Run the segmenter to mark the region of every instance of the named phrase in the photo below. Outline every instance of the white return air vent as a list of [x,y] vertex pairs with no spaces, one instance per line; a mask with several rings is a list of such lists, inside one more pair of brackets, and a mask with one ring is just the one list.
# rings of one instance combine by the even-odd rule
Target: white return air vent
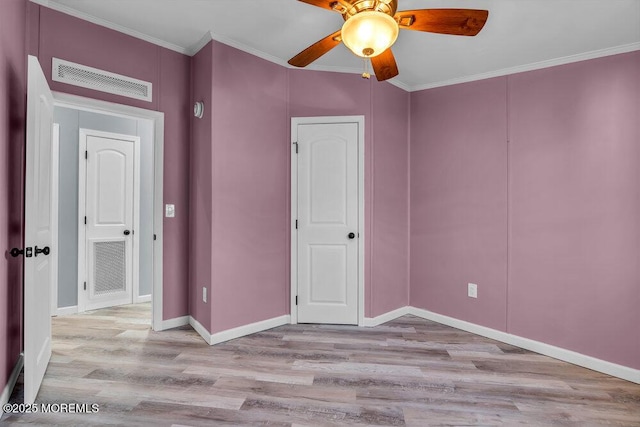
[[59,82],[104,92],[151,102],[152,100],[152,83],[139,80],[113,73],[55,58],[52,59],[52,79]]

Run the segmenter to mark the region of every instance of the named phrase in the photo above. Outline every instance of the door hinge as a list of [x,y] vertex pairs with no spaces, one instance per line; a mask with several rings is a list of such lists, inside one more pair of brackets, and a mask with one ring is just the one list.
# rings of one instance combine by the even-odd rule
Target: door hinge
[[298,229],[298,221],[296,218],[295,223],[295,229]]
[[87,218],[85,215],[84,219],[84,223],[86,226],[87,222]]
[[297,155],[298,153],[298,142],[293,142],[293,143],[295,146],[295,151]]
[[84,283],[84,289],[86,292],[87,287],[86,286],[86,280]]
[[157,237],[155,233],[153,236],[153,239],[154,241],[157,240]]
[[295,299],[295,304],[297,307],[298,303],[298,296],[296,296]]
[[88,159],[88,151],[85,151],[85,159]]

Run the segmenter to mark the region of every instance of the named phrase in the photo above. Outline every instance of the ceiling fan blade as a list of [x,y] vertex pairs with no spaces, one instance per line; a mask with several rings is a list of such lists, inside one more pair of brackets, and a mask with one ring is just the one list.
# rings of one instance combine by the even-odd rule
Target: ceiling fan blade
[[390,47],[381,54],[374,57],[370,58],[376,77],[378,81],[383,81],[394,77],[398,75],[399,73],[395,59]]
[[397,12],[394,17],[398,22],[401,29],[405,29],[443,34],[471,36],[477,35],[483,27],[488,17],[489,12],[486,10],[464,9],[422,9],[420,10],[409,10]]
[[319,58],[341,43],[342,40],[341,35],[341,30],[339,30],[334,33],[320,40],[299,53],[288,61],[290,65],[298,67],[305,67]]

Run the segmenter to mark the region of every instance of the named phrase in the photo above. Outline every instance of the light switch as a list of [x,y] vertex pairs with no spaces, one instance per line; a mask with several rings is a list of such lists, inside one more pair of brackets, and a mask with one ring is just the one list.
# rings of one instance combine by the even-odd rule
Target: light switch
[[165,216],[169,218],[175,217],[175,205],[173,204],[166,204],[165,209]]

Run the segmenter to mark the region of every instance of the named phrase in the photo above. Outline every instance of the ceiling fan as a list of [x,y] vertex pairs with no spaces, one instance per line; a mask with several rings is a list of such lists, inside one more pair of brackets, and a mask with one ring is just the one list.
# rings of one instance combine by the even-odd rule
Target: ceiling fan
[[[377,80],[382,81],[398,76],[398,68],[391,47],[396,40],[400,29],[455,35],[476,36],[483,27],[488,17],[488,10],[462,9],[426,9],[397,11],[398,0],[299,0],[299,1],[341,14],[345,22],[341,29],[325,37],[302,51],[288,61],[291,66],[306,67],[342,42],[355,54],[371,61]],[[362,77],[368,77],[366,70]]]

